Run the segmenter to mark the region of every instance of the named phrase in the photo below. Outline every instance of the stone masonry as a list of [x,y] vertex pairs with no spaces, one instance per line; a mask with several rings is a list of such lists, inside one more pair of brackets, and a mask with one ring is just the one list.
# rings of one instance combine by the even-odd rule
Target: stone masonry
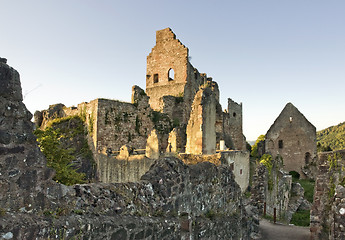
[[216,100],[213,91],[209,86],[204,89],[200,89],[196,95],[192,105],[192,109],[190,117],[187,128],[187,137],[186,154],[216,154],[216,131],[215,127],[216,115]]
[[[222,140],[225,144],[224,149],[246,151],[246,143],[242,127],[242,105],[228,99],[228,110],[223,112],[219,100],[219,91],[218,84],[205,74],[200,72],[190,64],[188,57],[189,51],[176,37],[170,27],[156,32],[156,44],[147,58],[146,92],[138,86],[133,86],[131,103],[122,102],[108,99],[96,99],[89,102],[82,103],[75,107],[68,108],[61,104],[53,105],[50,109],[35,113],[36,124],[43,129],[49,120],[59,117],[78,115],[84,119],[89,131],[89,141],[97,166],[98,179],[107,182],[111,181],[122,182],[128,180],[137,182],[142,174],[147,171],[153,159],[166,155],[177,155],[181,153],[196,154],[215,154]],[[127,160],[115,156],[124,144],[134,149]],[[249,154],[242,154],[245,158],[238,161],[249,163]],[[249,171],[249,167],[244,167],[241,171]],[[238,164],[234,164],[237,169]]]
[[313,240],[334,239],[345,239],[345,203],[344,205],[345,190],[344,186],[345,180],[345,174],[344,170],[345,166],[345,150],[339,150],[341,151],[327,152],[318,153],[317,175],[315,183],[313,204],[311,209],[310,224],[310,229]]
[[265,152],[271,154],[274,158],[280,155],[283,159],[285,171],[295,171],[300,173],[301,177],[306,177],[304,170],[306,166],[315,164],[316,160],[316,129],[304,116],[292,103],[288,103],[270,128],[266,134],[265,141]]
[[[219,166],[206,162],[188,166],[175,157],[163,158],[155,162],[138,182],[120,183],[97,183],[69,186],[65,186],[51,180],[55,173],[46,166],[46,160],[37,145],[33,132],[34,127],[30,120],[32,116],[23,104],[18,72],[1,62],[0,67],[0,184],[1,197],[0,202],[0,238],[7,239],[161,239],[251,239],[257,220],[248,215],[242,201],[241,191],[234,179],[231,167],[226,165]],[[121,157],[126,159],[132,148],[126,146],[122,148]]]

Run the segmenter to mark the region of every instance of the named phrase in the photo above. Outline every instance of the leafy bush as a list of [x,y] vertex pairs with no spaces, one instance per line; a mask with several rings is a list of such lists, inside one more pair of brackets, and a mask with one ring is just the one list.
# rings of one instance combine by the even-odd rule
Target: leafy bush
[[272,171],[273,167],[272,156],[269,154],[265,154],[261,157],[260,162],[260,163],[264,165],[267,168],[268,172],[268,190],[273,190],[273,180]]
[[260,135],[253,146],[252,145],[251,152],[251,156],[256,158],[259,157],[258,154],[258,143],[265,140],[265,135]]
[[[65,149],[62,145],[61,140],[65,137],[65,133],[59,128],[53,126],[57,124],[65,121],[69,121],[75,117],[68,117],[64,118],[53,120],[45,130],[38,129],[34,132],[37,137],[37,141],[39,142],[39,146],[41,150],[45,156],[47,160],[47,166],[52,168],[57,172],[53,179],[58,182],[67,185],[71,185],[85,182],[85,173],[78,173],[73,167],[73,162],[76,158],[72,154],[74,150],[73,148],[69,148]],[[80,131],[85,131],[82,123],[80,128],[79,125],[72,134],[72,136]]]

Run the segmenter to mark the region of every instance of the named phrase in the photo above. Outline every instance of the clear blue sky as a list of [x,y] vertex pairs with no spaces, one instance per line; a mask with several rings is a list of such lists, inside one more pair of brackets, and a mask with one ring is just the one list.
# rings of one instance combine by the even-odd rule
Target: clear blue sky
[[61,103],[70,106],[100,97],[130,101],[132,85],[138,85],[145,89],[146,57],[155,43],[155,31],[168,27],[172,29],[183,44],[189,48],[193,66],[212,77],[220,85],[222,106],[225,110],[228,97],[243,104],[244,132],[248,140],[254,140],[261,134],[265,134],[287,102],[292,102],[319,130],[345,121],[345,0],[291,0],[195,1],[187,0],[164,1],[140,0],[136,1],[84,0],[36,0],[30,1],[0,0],[0,57],[8,58],[8,64],[20,72],[25,104],[31,112],[48,108],[50,104]]

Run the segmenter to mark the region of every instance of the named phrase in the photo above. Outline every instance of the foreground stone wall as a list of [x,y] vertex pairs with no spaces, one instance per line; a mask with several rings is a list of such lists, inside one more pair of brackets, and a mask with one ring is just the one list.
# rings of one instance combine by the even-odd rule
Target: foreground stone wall
[[345,239],[345,210],[344,199],[345,195],[344,180],[345,175],[344,171],[345,163],[345,150],[338,151],[318,153],[318,174],[315,182],[314,199],[312,207],[310,221],[311,219],[310,230],[312,234],[312,239],[320,240],[323,239]]
[[6,215],[7,212],[16,212],[21,210],[30,211],[39,211],[45,208],[49,208],[54,206],[53,200],[57,197],[62,195],[63,187],[61,187],[51,180],[54,173],[52,170],[45,167],[46,160],[38,148],[35,136],[33,134],[33,125],[31,122],[32,115],[23,104],[19,73],[4,62],[0,62],[0,174],[0,215]]
[[249,165],[249,152],[243,151],[221,151],[217,153],[210,155],[206,155],[184,154],[179,154],[183,162],[188,165],[192,165],[197,164],[203,162],[209,162],[214,164],[218,166],[222,164],[230,167],[234,175],[236,183],[240,186],[242,192],[244,192],[248,189],[250,172]]
[[97,158],[98,177],[98,181],[105,183],[128,182],[135,182],[139,181],[141,177],[149,170],[151,165],[155,162],[153,159],[146,158],[145,155],[133,155],[126,159],[120,159],[115,156],[99,155]]
[[[297,193],[295,198],[291,197],[292,181],[292,176],[285,173],[282,169],[282,162],[279,158],[273,160],[272,164],[273,164],[271,172],[270,173],[266,166],[261,163],[257,165],[253,178],[253,182],[251,190],[252,196],[251,195],[252,204],[257,207],[260,215],[267,215],[273,217],[274,213],[274,208],[276,208],[276,212],[277,220],[281,222],[289,223],[291,219],[292,215],[297,209],[301,203],[300,201],[295,209],[295,201],[301,197],[303,198],[304,190],[301,195]],[[266,213],[265,210],[265,205],[266,207]]]

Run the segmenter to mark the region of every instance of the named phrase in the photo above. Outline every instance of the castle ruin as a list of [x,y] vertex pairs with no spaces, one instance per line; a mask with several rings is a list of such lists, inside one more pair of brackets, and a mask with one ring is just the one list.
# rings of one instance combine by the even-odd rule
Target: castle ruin
[[[155,159],[165,155],[178,154],[182,157],[189,154],[201,156],[212,155],[219,161],[224,158],[226,163],[235,165],[234,173],[238,181],[244,183],[241,187],[243,191],[247,188],[249,179],[249,154],[246,150],[246,143],[242,128],[242,106],[229,98],[227,110],[223,112],[219,100],[219,85],[204,73],[200,73],[189,61],[189,50],[176,37],[170,27],[156,32],[156,44],[147,58],[146,91],[137,86],[133,86],[131,103],[105,99],[96,99],[88,103],[81,103],[75,108],[60,107],[58,116],[80,115],[84,118],[89,130],[89,136],[97,166],[99,180],[105,182],[114,182],[137,181],[149,168]],[[43,128],[50,117],[49,110],[35,113],[36,118],[41,120],[35,123]],[[127,154],[119,154],[123,145],[127,145],[135,150]],[[220,142],[224,143],[220,150]],[[241,166],[240,170],[235,168]]]

